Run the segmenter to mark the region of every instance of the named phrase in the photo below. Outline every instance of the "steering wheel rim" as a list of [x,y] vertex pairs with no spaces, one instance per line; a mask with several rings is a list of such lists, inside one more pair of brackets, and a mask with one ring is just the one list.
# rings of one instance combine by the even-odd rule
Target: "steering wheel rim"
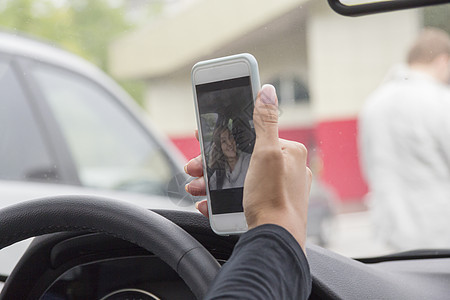
[[[155,254],[177,272],[199,300],[204,296],[220,268],[219,264],[209,252],[196,240],[180,227],[167,219],[156,213],[131,204],[111,199],[95,196],[71,196],[48,197],[22,202],[0,210],[0,249],[25,239],[51,233],[70,231],[84,231],[102,233],[131,242]],[[8,294],[7,283],[0,295],[0,299],[6,299]]]

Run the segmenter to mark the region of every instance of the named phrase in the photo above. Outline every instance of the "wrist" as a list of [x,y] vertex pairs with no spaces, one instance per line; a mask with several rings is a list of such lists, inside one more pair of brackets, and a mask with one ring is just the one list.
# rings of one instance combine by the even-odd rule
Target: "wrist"
[[273,212],[269,214],[256,216],[248,225],[250,229],[266,224],[273,224],[282,227],[288,231],[295,239],[301,247],[304,253],[305,252],[306,232],[306,217],[303,221],[299,214],[282,212],[277,213]]

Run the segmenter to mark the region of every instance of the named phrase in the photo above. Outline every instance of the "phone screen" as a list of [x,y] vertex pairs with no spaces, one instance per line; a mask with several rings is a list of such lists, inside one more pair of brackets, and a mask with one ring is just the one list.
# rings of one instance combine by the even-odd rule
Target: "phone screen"
[[197,85],[196,89],[202,136],[206,166],[212,214],[220,214],[242,212],[243,186],[255,141],[255,134],[253,122],[253,96],[250,77],[247,76]]

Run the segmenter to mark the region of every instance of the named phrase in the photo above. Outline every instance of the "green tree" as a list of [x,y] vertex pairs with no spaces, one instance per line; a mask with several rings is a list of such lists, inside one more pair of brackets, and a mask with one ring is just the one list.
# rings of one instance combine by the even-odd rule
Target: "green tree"
[[[69,51],[85,58],[107,72],[108,68],[107,61],[107,49],[112,40],[121,34],[134,28],[133,24],[126,21],[124,5],[111,6],[109,0],[97,0],[93,1],[87,0],[67,1],[41,0],[3,0],[0,4],[0,26],[4,29],[22,33],[52,42]],[[144,87],[142,83],[136,82],[120,82],[138,102],[142,104],[142,99]]]

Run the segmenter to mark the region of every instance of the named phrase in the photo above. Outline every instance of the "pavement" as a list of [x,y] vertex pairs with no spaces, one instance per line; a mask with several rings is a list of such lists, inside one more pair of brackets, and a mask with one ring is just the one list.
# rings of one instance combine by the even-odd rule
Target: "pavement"
[[345,256],[356,258],[370,257],[383,255],[392,253],[394,251],[376,240],[373,234],[373,229],[371,224],[369,212],[364,208],[354,211],[346,212],[342,212],[337,215],[334,222],[332,237],[326,248]]

